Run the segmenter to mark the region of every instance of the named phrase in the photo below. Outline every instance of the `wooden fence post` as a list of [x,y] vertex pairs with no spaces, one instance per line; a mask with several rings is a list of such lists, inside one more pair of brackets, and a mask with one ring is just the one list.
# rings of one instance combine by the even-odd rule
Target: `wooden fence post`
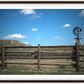
[[5,54],[4,51],[5,53],[5,48],[6,47],[2,46],[2,69],[5,69]]
[[40,70],[40,44],[38,44],[38,70]]
[[76,71],[79,72],[79,49],[78,44],[75,45],[76,49],[75,47],[76,53]]

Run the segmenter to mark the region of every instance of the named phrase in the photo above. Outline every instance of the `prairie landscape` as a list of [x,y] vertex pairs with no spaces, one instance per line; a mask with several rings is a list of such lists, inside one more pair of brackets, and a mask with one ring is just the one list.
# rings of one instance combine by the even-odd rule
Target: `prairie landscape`
[[[60,74],[84,74],[84,62],[79,62],[80,67],[80,71],[78,72],[76,72],[76,62],[73,58],[69,58],[73,55],[71,54],[61,54],[63,55],[59,54],[44,54],[46,53],[41,54],[41,58],[45,58],[43,59],[41,59],[40,62],[40,70],[38,70],[38,54],[24,53],[20,54],[22,53],[15,53],[17,54],[13,53],[14,54],[9,53],[10,56],[4,56],[6,57],[10,57],[6,59],[5,62],[6,63],[8,63],[4,66],[6,66],[5,69],[2,69],[2,61],[0,57],[0,74],[45,74],[43,75],[48,74],[55,74],[53,75]],[[41,51],[74,51],[74,47],[61,47],[59,48],[41,48]],[[22,46],[26,46],[26,45],[18,41],[13,41],[13,39],[11,44],[11,40],[10,40],[8,45],[6,44],[8,43],[6,39],[4,42],[4,46],[8,46],[10,44],[10,46],[15,44],[14,43],[16,43],[16,45]],[[18,50],[14,48],[15,49],[8,49],[5,51],[32,51],[30,50],[36,51],[39,49],[37,48],[25,48],[27,49],[19,48]],[[26,56],[31,57],[36,59],[27,59],[21,58],[23,59],[10,58],[13,57],[21,57],[22,54],[22,57],[28,57]],[[81,61],[81,59],[84,60],[84,59],[83,55],[79,60]],[[49,58],[50,56],[50,59],[46,59],[47,56]],[[84,47],[84,45],[81,45],[81,47]],[[84,52],[83,49],[82,52]],[[63,58],[67,57],[66,58],[66,59]]]
[[[58,9],[43,9],[28,9],[9,9],[5,8],[7,9],[0,9],[0,33],[0,74],[12,74],[24,74],[29,75],[34,74],[32,75],[42,74],[44,75],[49,74],[53,75],[62,74],[66,75],[71,74],[84,74],[84,33],[82,32],[84,27],[84,10],[82,9],[64,9],[66,8]],[[81,44],[80,48],[78,50],[78,46],[74,44],[77,44],[75,43]],[[8,46],[10,47],[5,47]]]

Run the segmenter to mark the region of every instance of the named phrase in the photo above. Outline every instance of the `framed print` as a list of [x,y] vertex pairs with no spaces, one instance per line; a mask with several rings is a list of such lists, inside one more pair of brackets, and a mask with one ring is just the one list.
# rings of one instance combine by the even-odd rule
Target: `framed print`
[[14,83],[28,83],[26,82],[33,83],[66,83],[83,83],[84,81],[84,32],[83,34],[84,28],[84,1],[0,1],[0,51],[0,82],[5,83],[13,82]]

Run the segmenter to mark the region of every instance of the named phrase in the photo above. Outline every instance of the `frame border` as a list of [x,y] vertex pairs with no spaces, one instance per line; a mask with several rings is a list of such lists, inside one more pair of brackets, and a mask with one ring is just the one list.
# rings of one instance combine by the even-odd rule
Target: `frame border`
[[0,84],[1,82],[4,83],[12,83],[10,82],[17,83],[29,83],[27,82],[32,83],[84,83],[84,80],[0,80]]
[[[84,1],[0,1],[0,4],[84,4]],[[28,83],[26,82],[33,83],[84,83],[84,80],[0,80],[0,83],[21,83],[19,82],[24,83]]]
[[0,4],[84,4],[84,1],[0,1]]

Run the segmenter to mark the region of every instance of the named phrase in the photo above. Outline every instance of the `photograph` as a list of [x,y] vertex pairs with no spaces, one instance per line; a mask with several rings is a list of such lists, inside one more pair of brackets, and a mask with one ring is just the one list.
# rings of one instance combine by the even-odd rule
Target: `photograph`
[[20,8],[11,9],[4,7],[6,8],[0,8],[0,75],[84,75],[84,30],[84,9],[64,9],[61,7],[60,9],[56,9],[51,7],[53,9],[41,8],[24,8],[26,7]]

